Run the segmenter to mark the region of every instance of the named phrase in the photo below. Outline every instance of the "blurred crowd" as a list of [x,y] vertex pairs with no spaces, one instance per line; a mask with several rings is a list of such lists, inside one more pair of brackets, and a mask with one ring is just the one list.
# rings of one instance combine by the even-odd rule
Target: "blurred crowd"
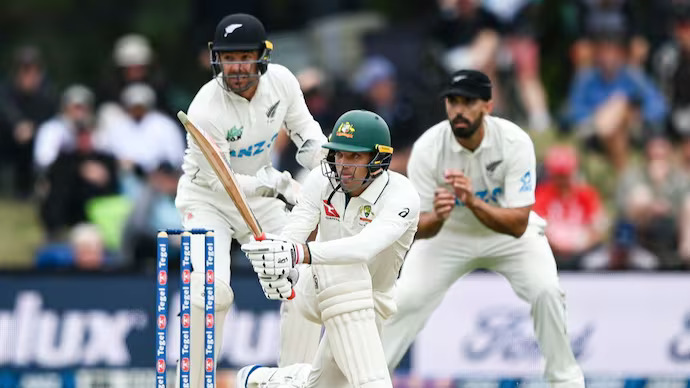
[[[327,135],[339,114],[357,107],[377,112],[390,124],[395,151],[391,169],[404,174],[411,145],[428,127],[445,118],[438,92],[447,74],[462,68],[478,68],[491,76],[494,87],[495,114],[516,121],[535,139],[540,171],[534,210],[549,221],[546,233],[562,270],[682,270],[690,268],[690,0],[568,0],[546,15],[544,2],[536,0],[438,0],[415,22],[397,26],[386,22],[386,16],[362,7],[311,21],[306,28],[285,29],[275,37],[275,62],[288,66],[297,76],[310,111]],[[176,110],[186,109],[196,90],[186,90],[165,78],[164,67],[175,63],[157,61],[157,52],[148,37],[131,32],[112,42],[112,55],[99,84],[86,85],[78,78],[60,88],[51,81],[51,62],[36,44],[16,47],[10,64],[0,70],[5,77],[0,87],[0,191],[6,200],[35,203],[43,234],[43,244],[35,249],[34,268],[123,269],[144,270],[154,265],[156,230],[182,227],[174,202],[185,145],[184,130],[173,117]],[[556,24],[568,37],[568,56],[545,62],[540,43],[550,31],[537,27]],[[304,173],[294,159],[295,148],[283,133],[276,141],[274,166],[298,177]],[[566,96],[558,101],[549,98],[543,75],[551,70],[545,66],[567,68],[570,72]],[[207,53],[199,44],[199,69],[211,75]],[[213,25],[221,15],[211,15],[205,24]],[[556,23],[543,23],[544,18],[557,19]],[[254,12],[261,20],[271,17]]]

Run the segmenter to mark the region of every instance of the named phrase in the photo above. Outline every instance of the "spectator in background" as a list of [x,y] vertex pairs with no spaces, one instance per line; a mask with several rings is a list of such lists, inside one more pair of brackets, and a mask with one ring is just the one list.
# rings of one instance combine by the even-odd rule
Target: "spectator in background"
[[[98,95],[104,102],[118,102],[124,89],[131,84],[144,83],[152,87],[156,96],[157,108],[171,115],[176,114],[178,110],[186,108],[191,100],[188,96],[172,87],[159,68],[155,66],[155,54],[148,39],[142,35],[134,34],[128,34],[121,37],[115,42],[113,50],[113,60],[115,67],[108,67],[103,79],[104,81],[99,90]],[[108,109],[103,114],[115,114]],[[112,108],[111,104],[104,107]]]
[[412,146],[423,131],[420,127],[417,116],[410,101],[399,93],[396,77],[396,71],[392,63],[385,58],[376,56],[366,59],[355,73],[353,78],[355,90],[361,99],[360,108],[375,112],[383,118],[390,128],[392,144],[394,151],[390,169],[406,175],[407,165]]
[[571,87],[567,118],[568,123],[574,128],[575,134],[591,145],[602,146],[617,172],[622,171],[626,165],[629,154],[629,144],[632,136],[640,137],[644,134],[657,131],[661,128],[666,117],[667,107],[663,96],[654,84],[640,69],[626,65],[628,56],[624,36],[617,32],[609,32],[597,37],[595,45],[595,66],[578,72]]
[[539,45],[537,41],[537,14],[539,7],[539,1],[533,0],[516,0],[512,1],[498,0],[484,0],[483,5],[496,16],[500,24],[500,30],[505,39],[503,44],[509,55],[517,76],[517,92],[528,116],[528,128],[540,132],[548,129],[551,124],[551,118],[547,105],[546,93],[540,77],[540,66]]
[[595,188],[578,180],[578,161],[575,148],[571,146],[555,146],[549,149],[544,162],[548,180],[546,183],[541,183],[536,187],[534,211],[547,221],[546,235],[553,250],[559,269],[576,269],[580,267],[580,259],[587,253],[603,243],[608,222],[599,194]]
[[73,269],[85,271],[100,271],[119,264],[117,257],[110,252],[106,250],[103,239],[98,227],[90,224],[83,223],[75,226],[71,231],[68,243],[55,243],[47,245],[39,250],[36,256],[36,267],[40,269]]
[[432,39],[442,47],[441,62],[447,73],[450,74],[461,69],[474,69],[482,71],[492,79],[493,90],[494,110],[500,110],[500,90],[496,75],[496,60],[500,41],[499,32],[499,23],[493,14],[482,8],[480,0],[438,0],[439,8],[439,15],[433,22],[431,29]]
[[40,125],[37,131],[34,152],[34,164],[39,172],[45,172],[53,163],[61,152],[72,152],[76,149],[79,134],[88,128],[93,127],[93,112],[94,96],[90,89],[82,85],[75,84],[69,87],[63,92],[61,99],[61,109],[58,115]]
[[666,138],[659,135],[649,140],[645,147],[646,160],[639,165],[630,166],[623,176],[618,187],[616,200],[623,220],[633,225],[636,231],[636,236],[641,246],[657,254],[661,260],[661,269],[679,269],[689,257],[682,257],[683,253],[679,252],[679,247],[687,247],[688,229],[690,222],[687,209],[689,203],[690,187],[675,162],[671,142]]
[[635,226],[626,222],[619,222],[614,228],[611,242],[601,247],[586,255],[582,258],[581,267],[586,270],[654,270],[658,268],[660,260],[656,255],[638,244],[635,234]]
[[181,171],[180,167],[175,167],[165,161],[154,170],[149,173],[145,181],[140,180],[132,174],[126,174],[123,179],[124,194],[133,202],[133,207],[124,229],[122,256],[126,263],[138,269],[143,269],[148,265],[154,266],[154,260],[148,261],[146,259],[155,258],[155,253],[151,248],[155,243],[158,230],[169,228],[181,229],[182,225],[179,213],[176,208],[174,203]]
[[166,162],[174,166],[181,166],[185,148],[184,140],[180,128],[175,121],[155,108],[156,96],[154,90],[146,84],[138,83],[127,86],[123,91],[121,97],[122,104],[126,110],[127,115],[110,122],[108,127],[104,128],[103,140],[105,149],[115,156],[124,170],[132,170],[136,165],[146,172],[150,172],[157,168],[161,163]]
[[655,70],[670,105],[669,121],[671,133],[681,140],[681,163],[690,178],[690,86],[690,38],[690,4],[684,3],[675,7],[672,12],[673,18],[672,29],[673,39],[661,47],[655,58]]
[[40,52],[35,46],[24,46],[15,51],[13,66],[10,72],[10,78],[0,85],[0,169],[9,168],[13,178],[13,193],[20,198],[26,198],[33,193],[34,177],[33,172],[33,152],[35,133],[38,125],[48,119],[55,113],[57,106],[56,100],[46,74]]
[[[74,129],[74,147],[65,147],[61,149],[56,158],[44,171],[41,187],[41,217],[44,227],[49,239],[57,238],[63,230],[86,220],[86,203],[91,199],[117,193],[118,189],[116,160],[113,156],[96,149],[95,132],[93,124],[90,120],[82,120]],[[67,90],[64,97],[69,102],[74,98],[84,101],[89,99],[89,90],[79,88]],[[93,113],[89,111],[82,114],[88,116]]]
[[642,68],[649,54],[649,43],[641,30],[638,13],[635,7],[635,2],[631,0],[576,0],[577,26],[577,33],[578,37],[571,50],[572,59],[577,71],[594,65],[597,55],[593,38],[605,31],[616,30],[631,38],[626,41],[626,50],[629,54],[626,58],[627,63],[633,66]]

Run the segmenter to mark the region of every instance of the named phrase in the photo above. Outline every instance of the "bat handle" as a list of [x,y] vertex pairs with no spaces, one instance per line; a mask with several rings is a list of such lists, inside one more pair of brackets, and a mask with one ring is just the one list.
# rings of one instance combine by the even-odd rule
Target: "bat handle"
[[261,232],[259,236],[255,235],[254,237],[256,241],[261,241],[266,240],[266,234],[263,232]]
[[289,299],[287,300],[291,300],[294,299],[296,294],[295,293],[294,289],[291,290],[291,296],[287,298]]

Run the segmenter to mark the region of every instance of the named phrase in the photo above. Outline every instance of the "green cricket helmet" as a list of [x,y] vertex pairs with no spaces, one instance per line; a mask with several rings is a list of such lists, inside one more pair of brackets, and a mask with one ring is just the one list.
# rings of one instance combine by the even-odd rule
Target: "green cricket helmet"
[[334,126],[328,142],[322,146],[329,150],[328,154],[322,165],[322,171],[324,175],[338,181],[337,167],[341,164],[335,162],[335,152],[368,152],[373,154],[372,159],[366,164],[355,166],[368,168],[368,174],[362,183],[365,184],[389,168],[393,152],[389,128],[384,119],[375,113],[364,110],[352,110],[342,115],[337,121]]

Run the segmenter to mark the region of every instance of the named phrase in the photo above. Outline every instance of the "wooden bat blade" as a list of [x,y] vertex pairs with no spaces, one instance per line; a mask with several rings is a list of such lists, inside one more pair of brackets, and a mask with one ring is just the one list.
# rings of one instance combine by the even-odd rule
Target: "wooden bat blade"
[[228,162],[223,156],[222,152],[212,138],[205,133],[201,131],[192,123],[184,112],[180,111],[176,115],[186,130],[198,145],[204,156],[211,166],[245,222],[256,239],[260,240],[265,238],[264,234],[245,197]]

